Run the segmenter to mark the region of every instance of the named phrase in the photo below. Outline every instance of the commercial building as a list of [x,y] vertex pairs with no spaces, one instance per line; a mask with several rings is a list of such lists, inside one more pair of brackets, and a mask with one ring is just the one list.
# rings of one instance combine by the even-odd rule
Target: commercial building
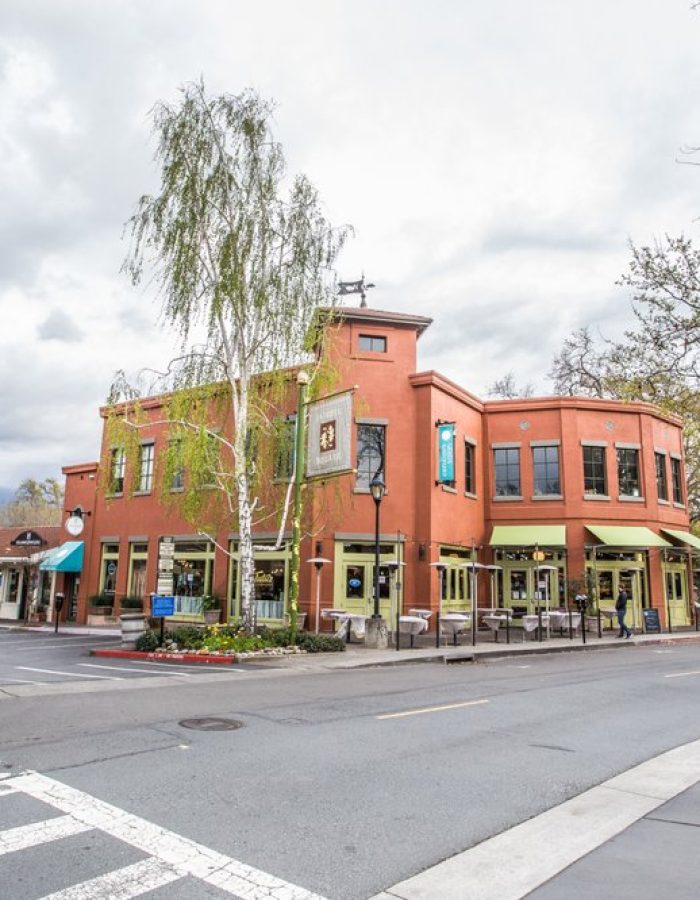
[[[639,628],[644,608],[659,608],[661,620],[680,627],[691,623],[691,554],[700,544],[690,533],[685,481],[681,421],[647,404],[569,397],[484,401],[435,371],[417,371],[417,342],[432,320],[420,316],[362,308],[341,308],[327,314],[328,350],[336,374],[333,391],[352,390],[350,433],[353,472],[314,481],[305,498],[300,604],[313,628],[317,590],[321,605],[370,615],[374,604],[375,505],[369,491],[372,476],[381,471],[386,487],[380,510],[380,603],[384,616],[416,606],[438,608],[440,590],[445,609],[469,609],[474,589],[480,606],[503,605],[528,612],[544,600],[558,606],[582,583],[604,605],[613,603],[619,587],[626,587],[631,599],[631,621]],[[142,430],[138,471],[130,472],[120,449],[103,440],[100,463],[66,467],[66,511],[83,520],[84,564],[76,594],[78,620],[87,618],[87,596],[103,592],[114,598],[115,613],[123,596],[172,590],[180,617],[199,617],[201,596],[216,593],[225,599],[225,621],[239,617],[238,537],[234,525],[219,527],[215,534],[196,533],[173,504],[161,502],[163,492],[176,500],[188,472],[170,473],[170,485],[162,485],[168,434],[157,423],[161,397],[143,403],[154,424]],[[284,620],[289,599],[290,534],[278,543],[275,523],[269,521],[257,529],[255,575],[259,619],[276,624]],[[100,471],[110,473],[111,497],[98,488]],[[281,415],[294,413],[293,390]],[[494,566],[489,569],[466,569],[469,561]],[[308,559],[328,559],[317,568]]]

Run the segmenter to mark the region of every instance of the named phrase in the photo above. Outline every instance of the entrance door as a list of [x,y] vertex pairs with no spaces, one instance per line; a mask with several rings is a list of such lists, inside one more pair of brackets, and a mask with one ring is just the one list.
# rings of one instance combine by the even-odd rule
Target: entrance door
[[620,590],[625,590],[628,597],[628,604],[625,622],[628,627],[635,628],[642,628],[642,603],[641,574],[639,570],[621,570],[618,574],[618,582],[615,597],[616,598]]
[[670,612],[671,626],[681,627],[690,625],[688,612],[686,566],[667,566],[665,570],[665,587],[667,608]]
[[512,607],[514,611],[525,612],[529,612],[528,572],[527,569],[510,569],[503,573],[509,583],[507,588],[505,597],[506,605]]

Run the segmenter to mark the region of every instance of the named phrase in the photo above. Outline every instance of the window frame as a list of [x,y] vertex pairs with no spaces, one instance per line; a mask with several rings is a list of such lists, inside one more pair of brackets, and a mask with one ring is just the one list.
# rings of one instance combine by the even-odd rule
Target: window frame
[[654,455],[657,498],[660,502],[669,503],[668,480],[666,459],[667,455],[665,451],[654,450]]
[[[360,333],[358,336],[358,350],[363,353],[379,353],[386,354],[388,351],[388,341],[386,335]],[[368,345],[363,347],[363,342]]]
[[[520,446],[514,447],[493,447],[494,483],[494,496],[500,499],[522,499],[522,484],[520,456]],[[506,476],[506,482],[505,487],[517,487],[516,491],[503,490],[499,489],[499,472],[505,470]],[[511,481],[513,469],[517,471],[517,480]],[[506,454],[503,462],[498,461],[499,454]],[[510,458],[515,455],[515,462]]]
[[[561,482],[561,457],[559,444],[553,441],[552,443],[539,443],[531,446],[533,473],[533,497],[562,497]],[[542,468],[544,472],[544,487],[548,487],[551,480],[558,490],[543,490],[538,473]],[[552,479],[549,473],[554,464],[556,468],[556,479]],[[554,451],[556,458],[555,462],[547,458],[550,451]],[[542,461],[536,458],[539,453],[543,454]]]
[[148,494],[152,492],[153,488],[155,465],[155,440],[144,441],[140,444],[138,494]]
[[671,478],[673,502],[675,505],[684,506],[683,485],[683,478],[682,461],[680,457],[670,454],[671,466]]
[[467,495],[473,497],[477,497],[476,484],[476,452],[477,446],[475,441],[465,438],[464,441],[465,459],[464,464],[464,490]]
[[111,493],[115,495],[120,495],[124,493],[126,466],[126,453],[124,447],[119,446],[110,448],[110,473]]
[[[607,447],[593,444],[584,444],[582,447],[582,455],[584,490],[584,495],[591,497],[609,497],[608,490],[607,465]],[[587,452],[594,456],[600,453],[600,460],[586,460]],[[596,486],[591,487],[591,482],[595,482],[595,485],[599,485],[602,479],[602,491],[599,491]],[[596,469],[601,469],[597,473]]]
[[[629,447],[617,446],[616,450],[618,482],[618,493],[620,498],[626,498],[643,499],[641,479],[640,452],[640,447]],[[628,458],[626,462],[624,458],[630,454],[634,454],[634,467],[635,481],[633,485],[630,479],[631,464]]]
[[[371,480],[377,475],[383,478],[386,485],[386,451],[387,429],[386,423],[356,421],[356,477],[354,491],[362,493],[369,493]],[[380,461],[381,465],[377,466],[373,461],[377,454],[369,457],[367,466],[363,466],[361,456],[363,452],[361,445],[361,435],[364,429],[377,429],[376,433],[381,434],[381,440],[377,443],[381,444],[380,455]]]

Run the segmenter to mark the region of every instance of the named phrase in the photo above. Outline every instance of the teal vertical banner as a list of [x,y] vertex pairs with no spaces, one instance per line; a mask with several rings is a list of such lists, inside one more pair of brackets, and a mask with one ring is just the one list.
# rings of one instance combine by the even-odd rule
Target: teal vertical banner
[[438,425],[438,483],[453,483],[455,480],[455,428],[453,423]]

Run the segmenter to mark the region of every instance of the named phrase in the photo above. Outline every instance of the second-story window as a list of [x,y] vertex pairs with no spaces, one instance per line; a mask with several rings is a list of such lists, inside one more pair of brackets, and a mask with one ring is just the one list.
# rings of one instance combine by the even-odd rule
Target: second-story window
[[376,475],[381,475],[386,482],[385,469],[385,426],[376,424],[357,424],[357,464],[356,489],[369,491],[369,487],[372,480]]
[[475,457],[476,449],[475,445],[468,441],[465,441],[465,493],[476,495],[475,466]]
[[671,467],[672,479],[673,499],[674,503],[683,504],[682,473],[681,460],[675,457],[671,457]]
[[655,452],[655,466],[658,500],[668,501],[668,490],[666,468],[666,453]]
[[154,444],[150,442],[141,445],[139,476],[139,492],[151,492],[153,484],[154,458]]
[[180,491],[184,489],[184,469],[183,446],[181,439],[175,439],[171,441],[169,448],[168,469],[170,473],[170,490],[175,491]]
[[124,488],[125,470],[125,452],[123,448],[113,448],[111,451],[111,486],[112,492],[116,494],[123,493]]
[[559,459],[559,446],[553,445],[532,447],[533,461],[534,495],[561,495],[561,489]]
[[520,453],[519,448],[496,448],[494,454],[495,490],[496,496],[520,496]]
[[627,497],[637,497],[641,496],[640,486],[639,453],[638,449],[626,448],[617,448],[617,455],[618,473],[619,495]]
[[583,446],[583,453],[584,487],[584,493],[589,494],[607,496],[606,470],[606,448],[601,446]]
[[366,335],[360,334],[358,344],[360,351],[380,353],[387,353],[387,340],[385,336],[371,335]]
[[285,419],[281,419],[276,422],[275,433],[273,476],[275,480],[289,481],[292,477],[294,467],[296,416],[291,416]]

